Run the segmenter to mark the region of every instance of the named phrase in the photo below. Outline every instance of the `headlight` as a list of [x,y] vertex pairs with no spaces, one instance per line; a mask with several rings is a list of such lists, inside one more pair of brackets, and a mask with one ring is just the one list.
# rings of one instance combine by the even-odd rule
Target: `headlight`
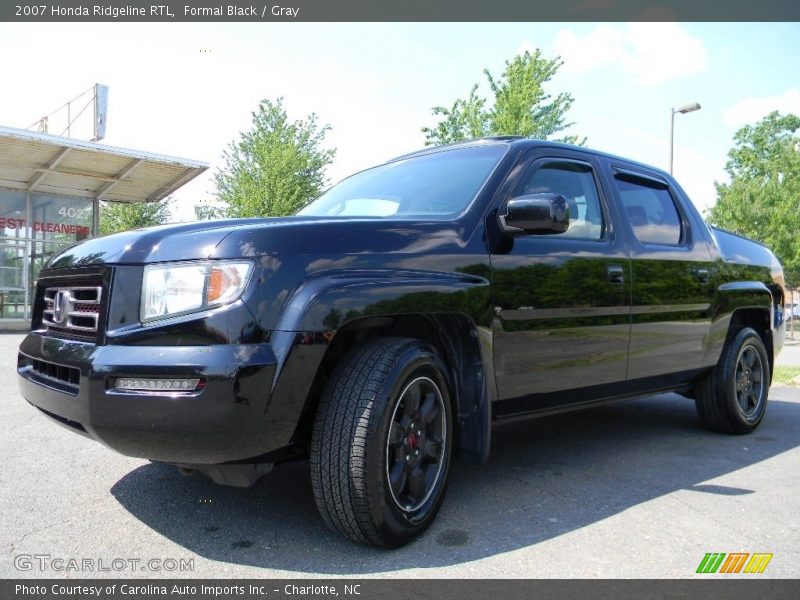
[[181,263],[145,266],[143,280],[141,310],[141,320],[146,321],[193,312],[216,306],[230,303],[238,299],[244,290],[254,265],[248,261],[208,261],[210,262]]

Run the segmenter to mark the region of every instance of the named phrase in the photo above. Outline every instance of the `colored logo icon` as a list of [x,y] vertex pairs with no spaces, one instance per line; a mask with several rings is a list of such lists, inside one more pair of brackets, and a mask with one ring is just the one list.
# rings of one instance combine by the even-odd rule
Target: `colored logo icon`
[[746,573],[750,574],[759,573],[763,573],[773,557],[773,553],[706,553],[696,570],[697,573],[710,574],[716,573],[725,574]]

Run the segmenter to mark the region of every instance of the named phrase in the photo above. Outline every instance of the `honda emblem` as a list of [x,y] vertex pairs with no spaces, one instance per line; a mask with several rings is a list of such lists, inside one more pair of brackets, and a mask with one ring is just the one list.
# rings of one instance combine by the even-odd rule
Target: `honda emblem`
[[66,323],[71,307],[71,299],[69,290],[58,290],[54,297],[53,310],[53,320],[55,324],[63,325]]

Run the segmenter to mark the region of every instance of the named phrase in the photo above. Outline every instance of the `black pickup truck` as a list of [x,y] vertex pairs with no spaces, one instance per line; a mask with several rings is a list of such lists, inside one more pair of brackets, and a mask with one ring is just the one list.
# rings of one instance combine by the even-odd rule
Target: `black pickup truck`
[[54,255],[37,280],[31,332],[21,344],[17,366],[22,395],[46,416],[123,454],[177,465],[184,472],[201,471],[219,483],[248,486],[277,463],[308,457],[316,502],[327,524],[350,539],[393,548],[414,539],[431,523],[443,499],[453,455],[483,462],[489,457],[491,422],[524,415],[545,415],[627,397],[674,391],[695,400],[701,422],[712,430],[737,434],[752,432],[764,417],[773,363],[785,336],[783,268],[767,247],[708,226],[671,176],[651,167],[579,147],[503,136],[429,149],[401,157],[347,178],[291,217],[187,223],[132,231],[86,241]]

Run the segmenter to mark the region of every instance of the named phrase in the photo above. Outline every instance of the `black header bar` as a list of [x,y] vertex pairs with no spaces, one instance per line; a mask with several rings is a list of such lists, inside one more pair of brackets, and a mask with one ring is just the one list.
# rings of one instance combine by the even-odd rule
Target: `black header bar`
[[750,600],[795,599],[800,589],[797,580],[746,579],[739,577],[725,579],[715,578],[703,580],[522,580],[450,579],[374,580],[344,579],[272,580],[268,579],[174,580],[86,579],[0,580],[0,596],[5,600],[118,600],[266,600],[372,600],[415,597],[442,600],[484,600],[488,598],[507,600],[562,600],[576,598],[583,600],[653,600],[667,598]]
[[800,21],[800,3],[796,0],[452,0],[260,0],[255,2],[239,1],[187,0],[179,1],[107,0],[98,2],[69,0],[53,1],[38,1],[4,0],[0,5],[0,21],[23,22],[279,22],[543,22],[570,21],[581,22],[650,21],[695,21],[718,22],[753,21]]

